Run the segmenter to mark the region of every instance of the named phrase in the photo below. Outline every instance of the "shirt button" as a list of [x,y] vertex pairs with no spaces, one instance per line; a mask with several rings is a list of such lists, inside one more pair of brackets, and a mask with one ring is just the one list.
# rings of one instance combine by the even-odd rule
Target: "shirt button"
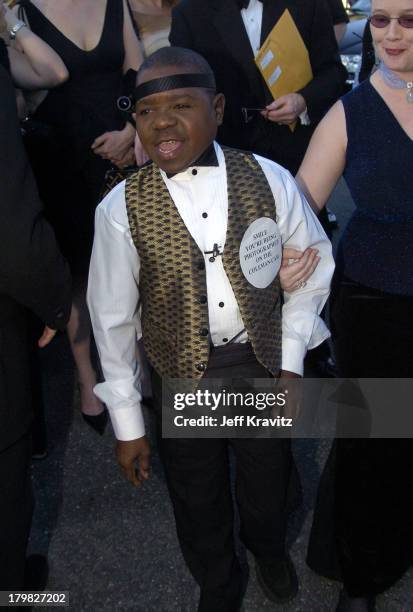
[[202,216],[204,219],[208,217],[208,215],[205,211],[204,213],[203,211]]
[[220,301],[222,302],[219,302],[219,307],[223,308],[224,306],[224,302]]
[[228,342],[228,338],[223,338],[223,342],[226,343]]
[[195,169],[192,170],[192,175],[195,175],[193,176],[197,175],[198,171]]
[[205,295],[200,295],[198,299],[199,299],[199,303],[204,304],[207,302],[207,296]]
[[200,328],[199,335],[203,337],[204,337],[208,336],[209,332],[207,328],[202,328],[201,330]]
[[209,260],[212,264],[215,260],[215,257],[211,256],[209,259]]
[[205,371],[206,369],[206,365],[204,363],[200,363],[196,365],[196,369],[201,372]]
[[198,264],[198,270],[202,270],[201,271],[205,269],[205,263],[202,261],[201,260]]

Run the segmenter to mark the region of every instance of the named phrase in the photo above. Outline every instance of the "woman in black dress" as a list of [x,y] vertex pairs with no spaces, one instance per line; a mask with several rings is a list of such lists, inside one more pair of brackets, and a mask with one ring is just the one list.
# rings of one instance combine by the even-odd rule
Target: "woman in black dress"
[[94,423],[99,430],[104,426],[103,407],[92,391],[97,379],[90,357],[90,324],[85,299],[87,273],[93,237],[94,210],[98,202],[105,174],[111,162],[121,167],[133,161],[134,127],[117,111],[116,101],[122,90],[124,74],[131,69],[135,71],[143,60],[139,42],[135,34],[125,0],[61,0],[54,2],[47,0],[21,0],[20,4],[29,27],[59,54],[69,71],[69,80],[61,86],[48,92],[32,117],[39,122],[39,130],[31,143],[28,138],[28,149],[48,218],[55,229],[59,243],[70,264],[74,280],[74,290],[72,314],[68,327],[68,334],[79,377],[81,408],[89,423]]
[[[341,238],[331,300],[331,326],[339,376],[345,378],[372,379],[413,378],[413,208],[412,185],[413,131],[413,0],[373,0],[369,26],[375,50],[380,61],[378,68],[372,75],[333,106],[315,132],[297,176],[299,184],[317,209],[322,209],[339,177],[343,174],[355,203],[355,209]],[[320,485],[307,562],[317,572],[330,578],[341,578],[344,585],[336,612],[370,612],[375,609],[375,597],[396,583],[413,561],[413,444],[410,438],[363,439],[360,427],[353,438],[342,437],[335,440]],[[394,417],[393,409],[401,403],[407,414],[411,411],[410,398],[401,399],[401,393],[388,406],[388,416]],[[349,423],[352,413],[343,409],[339,415]]]

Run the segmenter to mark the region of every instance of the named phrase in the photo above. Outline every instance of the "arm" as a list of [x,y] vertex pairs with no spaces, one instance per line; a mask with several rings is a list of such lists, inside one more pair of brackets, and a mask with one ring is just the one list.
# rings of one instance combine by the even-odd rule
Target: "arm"
[[309,248],[316,249],[320,258],[318,265],[307,283],[292,293],[284,292],[284,304],[282,310],[282,371],[302,375],[303,371],[303,362],[307,349],[316,347],[330,335],[319,315],[328,297],[331,278],[334,267],[331,245],[311,209],[289,173],[277,166],[265,160],[259,160],[271,187],[276,204],[277,223],[281,234],[283,246],[301,250]]
[[[140,370],[136,355],[136,340],[140,324],[138,310],[139,294],[138,290],[139,270],[140,265],[138,255],[130,236],[126,212],[123,182],[113,189],[96,210],[95,225],[95,234],[90,267],[87,299],[95,338],[99,353],[105,380],[95,387],[95,393],[108,407],[117,442],[117,458],[126,478],[135,486],[149,477],[149,447],[145,434],[145,428],[141,409]],[[135,460],[139,461],[140,470],[138,478],[135,472]]]
[[145,430],[140,405],[139,365],[136,359],[136,340],[139,327],[138,300],[139,258],[130,236],[124,197],[124,181],[114,188],[97,208],[95,218],[95,234],[90,265],[87,297],[95,339],[100,356],[105,382],[97,385],[95,391],[101,400],[107,404],[109,410],[116,436],[120,440],[130,440],[144,436]]
[[69,317],[71,305],[71,291],[69,269],[58,249],[52,229],[42,216],[42,208],[31,171],[24,152],[17,117],[14,90],[10,79],[4,70],[0,67],[0,89],[1,93],[0,116],[0,136],[2,144],[0,150],[0,203],[1,207],[0,242],[2,249],[0,276],[0,293],[8,296],[32,311],[51,328],[63,329]]
[[342,104],[339,100],[332,108],[316,129],[311,140],[305,156],[296,177],[297,182],[315,211],[321,210],[326,203],[337,182],[342,174],[345,166],[347,139],[344,109]]
[[[92,149],[94,153],[120,167],[128,164],[134,161],[134,154],[133,150],[136,131],[133,125],[127,121],[123,129],[110,131],[104,133],[97,137],[92,144]],[[124,21],[123,32],[123,38],[125,57],[123,67],[123,73],[126,74],[130,70],[137,71],[143,60],[143,56],[140,43],[134,31],[129,11],[126,0],[123,0]]]
[[137,71],[143,61],[143,54],[141,45],[135,33],[126,0],[123,0],[124,21],[123,34],[123,38],[125,54],[123,69],[124,75],[130,69]]
[[[62,83],[68,79],[69,75],[67,70],[63,62],[53,49],[27,27],[23,27],[17,32],[15,42],[8,47],[9,58],[12,76],[16,85],[25,89],[37,89],[54,87]],[[5,19],[9,30],[20,21],[14,13],[3,4],[2,0],[0,0],[0,10],[4,10]]]
[[[343,171],[345,162],[346,140],[346,132],[344,112],[342,103],[338,102],[332,108],[317,128],[313,136],[304,159],[296,177],[297,182],[316,213],[324,206],[328,199]],[[307,249],[304,254],[292,251],[284,247],[282,265],[280,271],[280,277],[281,285],[284,291],[291,292],[296,290],[308,281],[318,264],[319,256]],[[290,266],[291,260],[296,260]]]

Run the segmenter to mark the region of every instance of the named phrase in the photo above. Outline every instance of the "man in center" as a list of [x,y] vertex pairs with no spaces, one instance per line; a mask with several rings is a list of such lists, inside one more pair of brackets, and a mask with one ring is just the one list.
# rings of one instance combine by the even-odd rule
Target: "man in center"
[[[89,279],[88,300],[105,380],[94,389],[99,397],[107,404],[117,440],[117,457],[127,479],[136,485],[148,478],[150,451],[142,416],[139,368],[136,358],[136,338],[141,328],[147,356],[154,370],[154,407],[160,417],[162,379],[176,378],[200,380],[205,377],[227,378],[300,377],[307,348],[315,347],[330,334],[318,315],[327,299],[333,267],[331,245],[289,173],[276,164],[253,154],[219,147],[214,140],[224,112],[224,96],[216,92],[214,74],[206,61],[193,51],[165,47],[146,59],[138,73],[135,95],[137,132],[152,161],[114,188],[97,209],[95,235]],[[293,463],[288,439],[162,439],[160,448],[175,516],[178,537],[186,563],[200,587],[199,612],[236,612],[240,607],[245,585],[233,541],[233,512],[227,447],[232,446],[236,460],[236,493],[241,522],[241,539],[256,558],[257,579],[271,601],[286,602],[297,593],[297,577],[285,547],[288,493]],[[240,245],[252,227],[276,229],[283,244],[301,250],[311,247],[318,250],[319,264],[306,285],[280,299],[279,264],[266,267],[263,274],[251,273],[240,264]]]

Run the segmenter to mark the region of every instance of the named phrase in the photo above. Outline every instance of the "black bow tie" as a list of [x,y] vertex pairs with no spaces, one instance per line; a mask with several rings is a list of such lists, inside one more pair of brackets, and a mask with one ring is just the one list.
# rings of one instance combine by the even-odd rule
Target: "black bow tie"
[[[235,0],[239,10],[246,9],[248,8],[250,1],[251,0]],[[265,4],[265,0],[258,0],[262,2],[262,4]]]
[[[215,166],[215,167],[219,165],[215,150],[214,144],[212,142],[198,159],[191,164],[190,167],[211,167]],[[172,178],[177,173],[167,173],[167,178]]]

